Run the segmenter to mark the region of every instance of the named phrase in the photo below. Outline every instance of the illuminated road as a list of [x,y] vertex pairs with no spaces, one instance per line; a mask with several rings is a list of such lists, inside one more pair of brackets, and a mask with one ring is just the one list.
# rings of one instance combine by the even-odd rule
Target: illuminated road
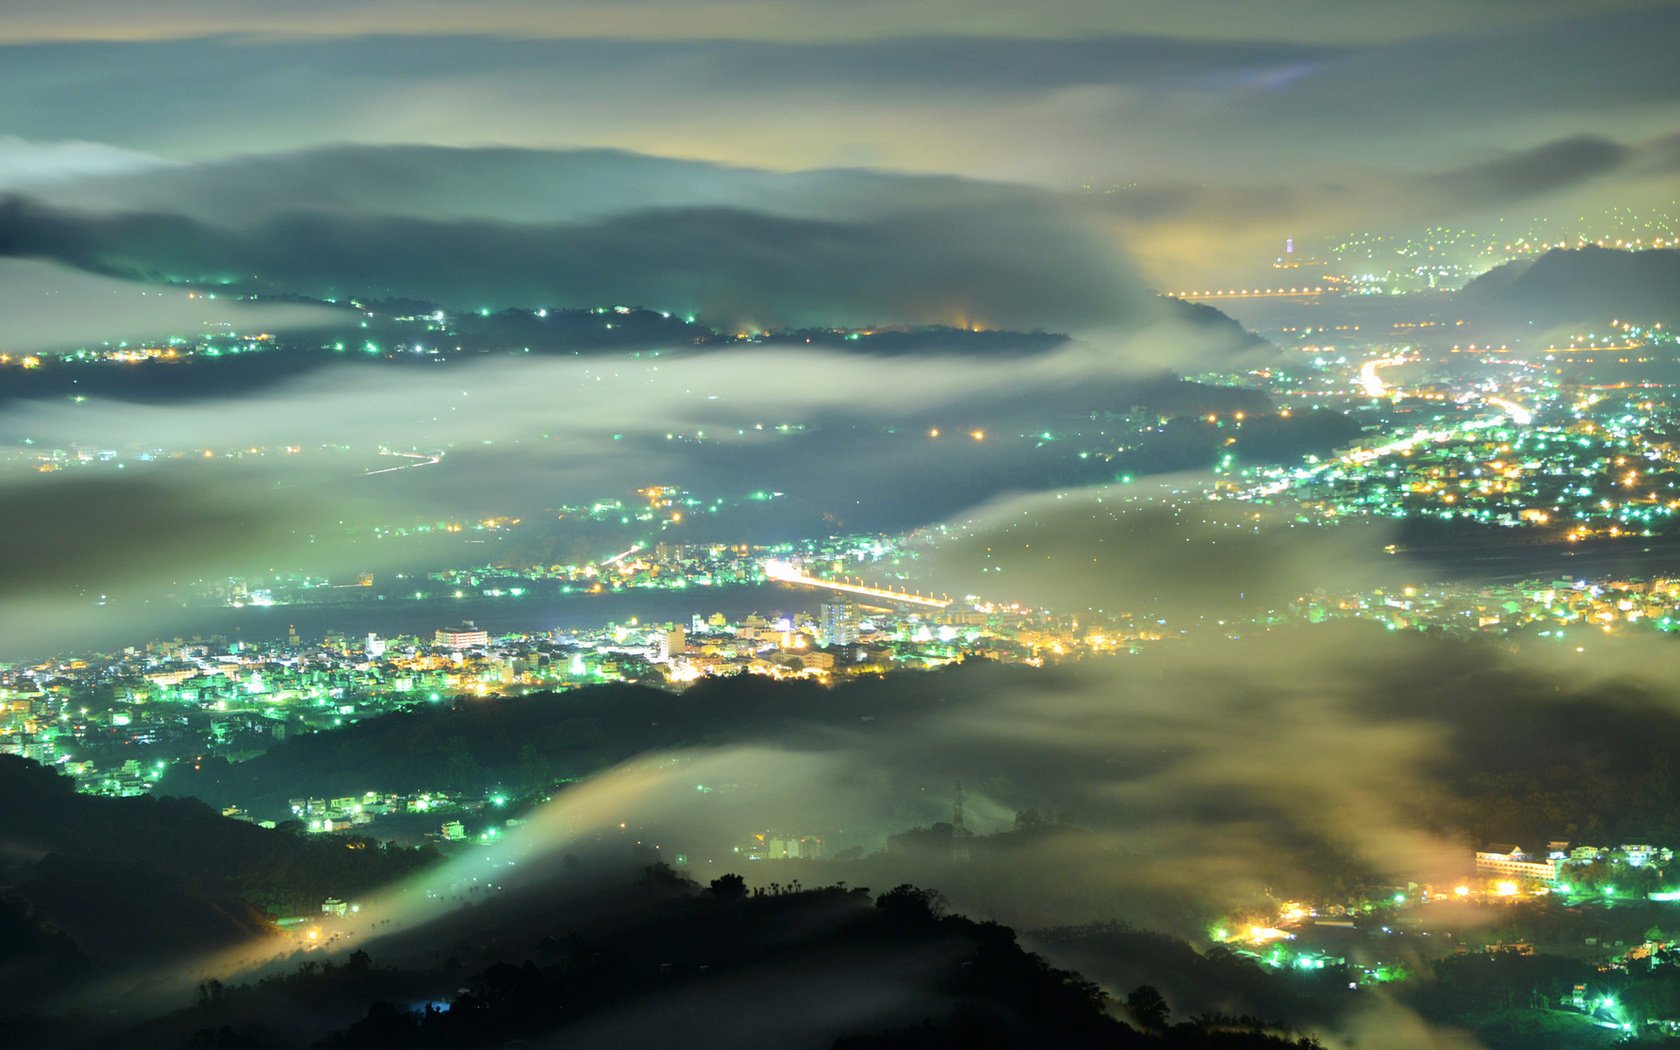
[[1556,354],[1577,354],[1595,352],[1625,352],[1649,349],[1649,344],[1638,342],[1628,342],[1616,344],[1567,346],[1550,346],[1539,348],[1533,353]]
[[1533,413],[1512,401],[1499,397],[1489,396],[1485,400],[1489,403],[1503,410],[1509,415],[1513,422],[1519,425],[1527,425],[1533,422]]
[[1369,397],[1378,398],[1386,396],[1390,389],[1376,373],[1379,368],[1406,363],[1408,359],[1402,355],[1394,357],[1367,361],[1362,367],[1359,374],[1359,383]]
[[1299,482],[1311,479],[1333,468],[1365,464],[1383,457],[1400,453],[1426,443],[1450,440],[1498,425],[1502,417],[1492,419],[1476,420],[1455,428],[1433,429],[1420,429],[1408,435],[1395,437],[1382,444],[1350,450],[1342,455],[1291,471],[1284,476],[1235,493],[1235,498],[1242,500],[1264,499],[1276,496],[1286,491]]
[[641,542],[637,542],[624,551],[608,558],[600,563],[601,566],[611,566],[621,561],[630,555],[645,549],[645,543]]
[[878,588],[823,579],[811,576],[790,563],[772,559],[765,562],[765,575],[772,581],[822,588],[894,603],[914,605],[943,610],[952,604],[950,599],[941,599]]
[[392,472],[434,465],[441,462],[441,454],[429,454],[398,452],[382,449],[379,455],[393,456],[407,459],[413,461],[396,466],[367,471],[363,472],[363,476],[372,476]]
[[[1270,480],[1236,492],[1233,497],[1240,500],[1264,500],[1281,495],[1299,483],[1310,480],[1327,471],[1338,467],[1359,466],[1390,455],[1406,453],[1420,445],[1463,438],[1498,425],[1505,419],[1519,426],[1531,425],[1534,419],[1532,411],[1511,400],[1490,394],[1481,396],[1481,400],[1502,414],[1491,418],[1474,420],[1451,428],[1419,429],[1409,434],[1392,436],[1380,444],[1351,449],[1337,456],[1275,476]],[[1357,382],[1367,396],[1378,398],[1389,396],[1396,391],[1377,374],[1381,368],[1407,363],[1412,359],[1404,355],[1366,361],[1359,370]]]

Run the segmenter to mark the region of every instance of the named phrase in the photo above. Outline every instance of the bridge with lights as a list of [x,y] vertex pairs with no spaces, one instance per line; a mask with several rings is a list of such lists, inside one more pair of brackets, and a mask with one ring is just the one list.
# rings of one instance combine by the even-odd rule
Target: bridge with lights
[[910,593],[902,589],[879,588],[858,583],[830,580],[812,576],[790,562],[772,559],[765,562],[765,574],[768,579],[779,582],[826,589],[889,603],[910,605],[943,610],[953,604],[950,598],[938,598]]
[[1190,301],[1245,299],[1282,298],[1286,299],[1311,298],[1330,294],[1335,290],[1322,286],[1309,287],[1189,290],[1162,292],[1161,296]]

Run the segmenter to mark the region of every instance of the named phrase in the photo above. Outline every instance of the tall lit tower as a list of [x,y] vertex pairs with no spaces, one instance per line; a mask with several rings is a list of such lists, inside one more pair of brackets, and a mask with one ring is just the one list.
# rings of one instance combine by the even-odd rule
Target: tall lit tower
[[1293,236],[1285,238],[1285,254],[1276,258],[1272,265],[1273,269],[1280,270],[1297,270],[1322,268],[1325,264],[1321,260],[1305,255],[1297,255],[1294,250]]

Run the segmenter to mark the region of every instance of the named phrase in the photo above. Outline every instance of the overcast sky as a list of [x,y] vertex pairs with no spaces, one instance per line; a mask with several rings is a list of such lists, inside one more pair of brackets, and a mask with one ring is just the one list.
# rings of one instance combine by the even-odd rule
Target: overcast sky
[[[1021,4],[986,0],[711,2],[275,3],[83,0],[46,5],[0,2],[0,190],[40,191],[71,174],[106,174],[345,143],[565,149],[602,147],[722,165],[772,172],[858,167],[1036,184],[1099,204],[1109,222],[1091,221],[1160,285],[1231,274],[1291,233],[1306,245],[1341,232],[1584,213],[1608,207],[1669,204],[1680,128],[1680,72],[1670,52],[1680,33],[1680,7],[1670,4],[1426,0],[1410,4],[1167,2]],[[431,165],[410,167],[397,181],[428,178]]]

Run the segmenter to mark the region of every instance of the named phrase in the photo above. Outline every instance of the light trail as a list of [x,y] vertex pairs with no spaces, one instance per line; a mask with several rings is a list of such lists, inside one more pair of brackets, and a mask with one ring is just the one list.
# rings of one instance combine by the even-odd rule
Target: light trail
[[1378,368],[1406,363],[1408,359],[1403,356],[1366,361],[1359,372],[1359,382],[1367,395],[1373,398],[1380,398],[1387,395],[1390,388],[1385,384],[1377,373]]
[[367,471],[364,471],[362,476],[372,476],[385,473],[435,465],[441,461],[442,454],[430,454],[399,452],[381,449],[379,454],[404,458],[415,461],[396,466]]
[[941,599],[909,594],[905,592],[828,580],[809,575],[790,563],[774,559],[765,561],[764,571],[767,578],[779,582],[822,588],[897,603],[940,609],[948,608],[952,603],[950,599]]
[[1283,493],[1299,482],[1309,480],[1333,468],[1368,463],[1374,460],[1415,448],[1420,444],[1451,440],[1461,436],[1494,427],[1500,422],[1500,416],[1492,419],[1471,421],[1455,428],[1430,430],[1420,429],[1408,435],[1396,437],[1382,444],[1355,449],[1334,458],[1323,460],[1311,466],[1298,468],[1277,479],[1234,493],[1233,498],[1241,500],[1266,499]]
[[630,555],[642,550],[645,548],[645,543],[639,542],[622,552],[606,559],[599,563],[602,567],[613,565],[617,563]]
[[1489,403],[1504,410],[1511,418],[1513,422],[1519,425],[1527,425],[1532,423],[1534,417],[1532,412],[1516,403],[1500,397],[1490,396],[1484,399]]

